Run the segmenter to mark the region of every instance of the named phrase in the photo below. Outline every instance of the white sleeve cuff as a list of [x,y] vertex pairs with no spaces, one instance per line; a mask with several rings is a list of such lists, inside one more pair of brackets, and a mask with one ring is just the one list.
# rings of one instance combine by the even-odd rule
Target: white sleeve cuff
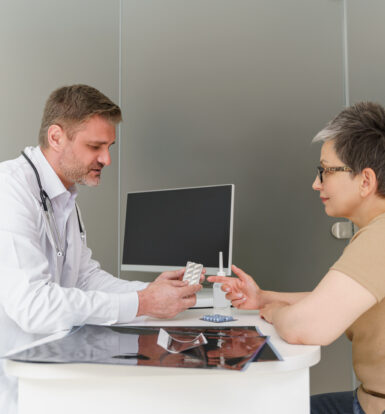
[[137,316],[139,301],[137,292],[131,292],[124,294],[119,294],[119,312],[118,319],[117,323],[126,323],[130,322]]

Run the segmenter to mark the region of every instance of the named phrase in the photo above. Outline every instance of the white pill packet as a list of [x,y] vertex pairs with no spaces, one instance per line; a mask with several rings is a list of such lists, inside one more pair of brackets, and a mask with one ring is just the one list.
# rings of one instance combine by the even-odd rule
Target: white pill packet
[[203,269],[203,265],[201,264],[196,263],[188,261],[186,265],[186,269],[183,277],[183,281],[188,281],[190,285],[197,284],[199,283],[201,274]]

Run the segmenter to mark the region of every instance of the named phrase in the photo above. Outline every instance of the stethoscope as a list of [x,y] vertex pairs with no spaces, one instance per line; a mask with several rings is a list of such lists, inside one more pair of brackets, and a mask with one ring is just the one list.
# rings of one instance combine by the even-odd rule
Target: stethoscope
[[[21,153],[30,165],[35,173],[40,192],[40,196],[43,208],[53,240],[55,245],[56,253],[58,257],[63,257],[64,253],[64,249],[59,233],[58,228],[54,214],[53,209],[52,203],[48,195],[42,186],[39,174],[35,166],[29,157],[25,153],[23,150]],[[85,235],[84,226],[81,219],[80,214],[78,210],[78,207],[75,203],[79,227],[80,234],[82,242],[86,241],[85,240]]]

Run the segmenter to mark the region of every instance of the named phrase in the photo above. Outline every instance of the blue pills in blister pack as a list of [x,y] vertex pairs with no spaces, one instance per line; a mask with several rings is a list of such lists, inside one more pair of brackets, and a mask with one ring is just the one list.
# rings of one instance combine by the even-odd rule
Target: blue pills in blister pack
[[201,318],[199,319],[209,322],[219,323],[235,321],[237,319],[235,319],[231,316],[216,314],[212,315],[205,315]]

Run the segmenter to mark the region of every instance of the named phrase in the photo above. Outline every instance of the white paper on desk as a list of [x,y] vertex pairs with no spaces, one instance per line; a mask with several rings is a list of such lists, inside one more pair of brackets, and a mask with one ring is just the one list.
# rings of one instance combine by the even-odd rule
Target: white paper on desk
[[191,349],[198,347],[207,343],[205,336],[201,333],[193,339],[181,340],[183,339],[177,339],[168,334],[164,329],[160,328],[157,343],[161,347],[171,353],[175,354]]

